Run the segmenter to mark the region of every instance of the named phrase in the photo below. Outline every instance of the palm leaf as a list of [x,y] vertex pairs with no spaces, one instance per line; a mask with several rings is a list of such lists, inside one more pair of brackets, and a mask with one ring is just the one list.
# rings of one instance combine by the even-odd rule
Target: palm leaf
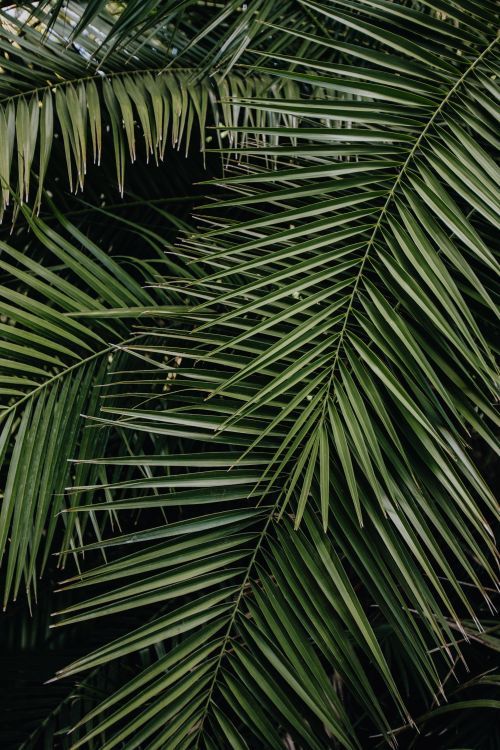
[[[377,443],[375,419],[380,418],[400,460],[408,460],[409,444],[419,445],[431,461],[450,468],[464,440],[467,423],[492,439],[487,420],[495,418],[487,402],[496,395],[497,379],[487,327],[481,330],[482,308],[491,312],[493,304],[486,275],[499,267],[487,244],[488,228],[494,221],[493,161],[480,145],[484,167],[471,161],[458,146],[453,130],[469,128],[457,111],[458,97],[466,102],[489,96],[482,80],[495,57],[495,37],[466,61],[461,58],[453,78],[447,61],[441,78],[434,72],[432,95],[423,85],[421,94],[400,93],[399,82],[378,84],[367,90],[353,79],[328,79],[315,71],[282,73],[288,78],[338,92],[348,89],[357,98],[338,104],[322,99],[284,102],[279,108],[265,100],[249,101],[247,106],[322,120],[344,113],[366,127],[354,130],[355,140],[372,141],[371,100],[397,101],[397,123],[392,114],[395,104],[377,104],[379,119],[385,120],[385,142],[409,141],[396,160],[368,158],[362,150],[356,162],[338,156],[335,144],[329,160],[324,147],[320,166],[308,166],[312,157],[299,145],[285,151],[296,155],[297,168],[256,173],[226,180],[227,188],[244,183],[258,217],[242,223],[228,223],[203,235],[203,250],[190,240],[189,250],[217,270],[198,283],[204,291],[218,281],[228,290],[210,297],[198,308],[210,316],[198,331],[207,333],[208,356],[220,360],[224,351],[261,351],[249,365],[235,369],[216,393],[240,384],[257,388],[254,396],[233,413],[228,425],[273,405],[273,399],[297,394],[294,363],[274,378],[271,371],[297,358],[302,373],[324,373],[315,390],[323,392],[316,405],[316,431],[329,405],[334,440],[346,462],[357,464],[374,490],[383,479],[378,495],[382,506],[389,501],[396,481]],[[311,179],[330,177],[343,197],[328,200],[326,195],[304,211],[301,195]],[[245,332],[209,351],[214,326],[239,327]],[[269,216],[258,209],[259,203],[272,201],[273,189],[255,192],[268,182],[279,187],[280,209]],[[284,297],[309,295],[295,305],[297,323],[279,310]],[[367,190],[361,177],[348,185],[342,175],[366,170],[379,180]],[[487,489],[468,464],[464,474],[492,508]],[[304,132],[304,139],[336,137],[335,130],[319,126]],[[402,446],[395,420],[403,420],[408,448]],[[293,179],[295,187],[287,192],[291,202],[283,204],[284,184]],[[428,21],[442,33],[454,34],[446,23]],[[323,362],[321,355],[328,340],[331,336],[331,359]],[[211,306],[223,304],[228,312],[210,317]],[[355,23],[369,36],[376,32],[361,19]],[[339,137],[350,143],[351,128],[340,128]],[[273,428],[289,415],[285,411],[269,422]],[[410,55],[413,48],[394,41],[393,45]],[[328,218],[306,221],[315,210]],[[441,368],[452,357],[454,374]],[[330,279],[339,274],[341,281],[327,290]],[[270,374],[264,384],[259,374],[265,366]],[[388,416],[388,398],[399,416]],[[478,406],[484,412],[481,421],[473,415]],[[409,24],[424,22],[410,14]],[[359,492],[350,481],[354,502]],[[460,204],[468,200],[472,216]],[[292,223],[292,229],[281,230],[281,223]],[[489,186],[480,198],[479,185]],[[241,243],[250,233],[258,238]],[[346,228],[326,234],[342,223]],[[300,127],[292,135],[301,139]],[[356,206],[353,212],[339,210]],[[420,61],[422,78],[426,69]]]
[[[0,46],[5,56],[0,84],[0,151],[1,213],[8,207],[13,191],[21,202],[29,202],[34,170],[38,184],[33,201],[35,211],[39,211],[55,138],[62,140],[70,188],[75,191],[83,188],[88,162],[100,163],[106,132],[111,130],[119,191],[123,196],[126,162],[136,160],[140,141],[144,142],[145,160],[163,161],[167,147],[188,150],[194,134],[202,152],[206,152],[207,128],[222,125],[226,128],[249,123],[247,115],[228,101],[235,96],[275,96],[283,84],[275,84],[267,76],[247,76],[236,72],[229,75],[199,78],[200,68],[189,67],[164,70],[163,63],[140,58],[134,65],[111,59],[104,69],[89,65],[82,53],[62,49],[57,41],[43,39],[40,33],[30,28],[21,28],[10,21],[0,34]],[[271,114],[256,119],[268,125],[280,124],[282,119]],[[291,95],[295,87],[294,83],[285,85]],[[217,130],[220,145],[223,140]]]
[[[155,296],[144,290],[133,275],[96,245],[60,214],[61,233],[40,219],[33,219],[26,208],[25,213],[36,239],[36,252],[42,247],[46,254],[43,262],[23,254],[16,248],[2,241],[0,267],[8,280],[0,287],[2,299],[2,355],[0,366],[2,372],[1,457],[8,463],[1,509],[0,556],[5,557],[4,604],[12,594],[15,599],[22,584],[28,592],[36,587],[36,573],[43,569],[51,552],[59,510],[65,505],[64,489],[68,482],[68,460],[77,456],[84,458],[88,451],[106,445],[105,432],[100,432],[97,441],[81,428],[81,414],[92,413],[98,409],[99,391],[93,386],[102,383],[111,367],[116,367],[120,359],[116,346],[131,337],[128,325],[115,315],[107,319],[106,310],[133,309],[135,317],[156,304]],[[83,313],[99,312],[99,318],[84,325],[78,317]],[[82,484],[90,476],[82,465],[77,474]],[[65,538],[70,539],[74,531],[68,528]]]

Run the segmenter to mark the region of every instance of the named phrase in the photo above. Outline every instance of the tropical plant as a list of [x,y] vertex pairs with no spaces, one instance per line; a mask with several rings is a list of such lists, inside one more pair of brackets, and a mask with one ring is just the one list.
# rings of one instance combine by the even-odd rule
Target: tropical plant
[[134,0],[121,3],[44,1],[8,6],[0,14],[0,173],[4,219],[0,251],[1,282],[0,545],[7,664],[4,745],[13,748],[207,748],[457,748],[497,748],[499,626],[495,609],[497,504],[492,491],[496,439],[498,258],[494,234],[499,222],[497,148],[498,90],[497,9],[491,0],[250,0],[247,4]]

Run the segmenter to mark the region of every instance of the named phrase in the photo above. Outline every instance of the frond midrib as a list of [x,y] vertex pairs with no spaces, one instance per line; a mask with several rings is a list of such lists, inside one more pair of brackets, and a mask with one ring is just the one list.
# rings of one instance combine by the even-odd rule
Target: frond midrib
[[209,686],[207,697],[197,734],[195,750],[198,750],[203,731],[204,724],[207,717],[221,667],[238,613],[240,610],[240,606],[244,591],[248,584],[258,554],[266,537],[270,525],[277,510],[279,497],[270,509],[269,514],[263,527],[257,539],[255,547],[238,591],[220,649],[219,655],[215,664],[213,678]]
[[[71,372],[102,356],[104,356],[112,351],[116,348],[116,344],[112,344],[92,354],[85,358],[81,359],[69,366],[64,368],[57,373],[35,387],[12,404],[5,408],[0,414],[0,422],[10,413],[15,410],[21,405],[51,385],[58,380],[65,377]],[[130,340],[121,343],[129,343]]]
[[[29,89],[4,97],[0,97],[0,106],[4,106],[11,101],[17,100],[23,98],[28,98],[42,92],[53,91],[58,88],[86,82],[93,80],[104,81],[111,78],[132,76],[150,73],[160,75],[164,75],[182,73],[186,72],[195,74],[203,69],[199,66],[189,66],[183,67],[173,66],[167,68],[163,65],[159,66],[145,68],[145,67],[115,71],[106,72],[98,71],[94,73],[75,77],[67,79],[59,79],[47,84]],[[246,68],[249,66],[241,66],[235,65],[234,68]],[[205,76],[202,80],[209,81],[208,76]]]

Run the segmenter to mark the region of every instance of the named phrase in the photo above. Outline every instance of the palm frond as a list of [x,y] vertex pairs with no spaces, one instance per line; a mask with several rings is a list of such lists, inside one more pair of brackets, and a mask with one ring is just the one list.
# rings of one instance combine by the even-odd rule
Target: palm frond
[[[295,167],[242,175],[225,180],[224,187],[244,186],[245,196],[229,203],[251,204],[252,218],[244,222],[218,220],[218,227],[187,243],[190,252],[214,270],[192,289],[207,299],[197,309],[208,318],[197,329],[195,340],[206,344],[206,358],[223,362],[233,371],[212,395],[242,386],[254,388],[254,395],[227,417],[226,424],[234,426],[242,419],[261,417],[267,424],[261,434],[282,428],[289,418],[295,425],[275,456],[276,477],[293,454],[305,465],[313,454],[318,459],[320,438],[336,449],[360,523],[363,519],[360,498],[366,480],[385,514],[402,504],[399,488],[404,475],[405,492],[422,491],[435,495],[437,481],[464,511],[477,519],[477,530],[489,545],[480,514],[465,488],[468,484],[492,508],[491,495],[463,453],[468,429],[476,429],[494,445],[491,427],[497,418],[488,403],[496,397],[498,382],[491,343],[493,330],[484,319],[495,312],[489,276],[499,270],[491,245],[491,233],[498,222],[494,176],[497,168],[484,143],[475,143],[475,160],[461,144],[473,142],[468,111],[480,101],[487,103],[496,83],[489,70],[494,65],[496,37],[486,22],[483,33],[491,39],[473,51],[466,46],[454,65],[429,53],[428,64],[418,63],[419,74],[427,79],[417,93],[402,91],[398,75],[394,84],[379,66],[375,76],[386,76],[386,83],[357,83],[357,76],[372,79],[371,68],[319,65],[350,77],[337,79],[319,74],[309,61],[303,63],[307,72],[283,72],[281,76],[333,91],[333,98],[284,101],[279,107],[264,100],[246,100],[247,106],[309,118],[317,127],[279,131],[300,141],[284,153],[295,156]],[[456,45],[458,35],[445,23],[432,19],[433,33],[449,34]],[[361,14],[355,24],[369,37],[375,33]],[[302,141],[326,143],[316,157]],[[391,46],[412,56],[412,43],[395,42]],[[289,488],[305,477],[298,463]],[[247,365],[234,355],[254,351],[255,355]],[[381,138],[393,153],[376,156]],[[266,210],[276,194],[280,206],[271,214]],[[409,28],[424,21],[409,14]],[[401,56],[400,69],[416,67]],[[280,409],[276,400],[284,398],[290,406]],[[304,432],[293,444],[299,422]],[[291,306],[283,303],[289,298],[298,300]],[[222,315],[210,312],[223,305]],[[189,353],[189,342],[178,353]],[[424,489],[428,476],[434,486]],[[315,195],[314,205],[305,197]]]
[[[11,594],[16,598],[22,584],[28,592],[35,587],[38,564],[44,567],[51,552],[58,511],[65,506],[64,489],[68,482],[68,461],[105,445],[105,432],[101,431],[97,439],[81,429],[81,415],[96,412],[99,401],[99,391],[95,386],[103,383],[107,373],[120,359],[118,345],[134,337],[126,322],[115,315],[107,316],[106,310],[134,309],[134,316],[158,303],[158,299],[142,288],[135,275],[111,257],[59,213],[60,233],[41,219],[33,219],[26,208],[25,215],[36,238],[35,252],[44,251],[44,259],[39,260],[2,241],[0,267],[5,279],[0,289],[3,319],[0,368],[2,372],[1,457],[8,463],[0,515],[0,556],[5,557],[4,604]],[[84,324],[78,319],[82,311],[90,315],[90,320]]]
[[[13,193],[21,203],[30,201],[30,188],[34,181],[37,185],[33,205],[35,211],[39,211],[55,138],[61,138],[71,191],[82,190],[89,160],[99,165],[107,131],[111,133],[119,191],[123,195],[126,163],[136,161],[140,141],[147,162],[151,158],[157,164],[162,161],[168,148],[185,149],[186,155],[194,136],[203,154],[215,134],[221,146],[223,142],[221,127],[231,129],[238,125],[253,124],[253,117],[230,101],[237,96],[278,96],[282,85],[265,76],[249,76],[240,71],[225,76],[199,77],[199,68],[189,67],[164,70],[164,63],[146,58],[126,63],[111,59],[104,69],[90,64],[80,52],[65,49],[57,42],[42,39],[40,32],[10,22],[0,33],[0,50],[4,51],[3,72],[0,78],[0,172],[1,193],[0,215],[9,204]],[[257,124],[270,126],[282,124],[282,117],[271,114],[257,115]],[[285,84],[289,96],[298,88],[295,83]],[[237,138],[237,145],[242,145],[246,138]]]

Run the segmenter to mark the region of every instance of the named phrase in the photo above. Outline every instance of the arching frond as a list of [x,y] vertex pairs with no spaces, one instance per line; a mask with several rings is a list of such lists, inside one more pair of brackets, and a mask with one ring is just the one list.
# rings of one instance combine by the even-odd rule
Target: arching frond
[[[383,514],[403,508],[411,496],[420,508],[427,492],[436,504],[440,486],[445,515],[452,493],[455,507],[477,521],[476,530],[489,545],[480,510],[472,510],[471,490],[492,509],[490,494],[464,453],[468,430],[475,429],[494,446],[492,426],[497,421],[490,404],[496,397],[499,382],[492,350],[492,316],[496,316],[490,275],[499,272],[491,240],[498,221],[495,180],[497,171],[488,141],[473,138],[470,111],[482,106],[485,124],[489,123],[488,102],[495,89],[496,36],[486,21],[475,49],[445,22],[431,19],[432,33],[447,34],[463,53],[454,61],[429,51],[417,64],[411,41],[389,39],[386,46],[399,52],[397,69],[419,75],[413,91],[402,90],[404,79],[385,70],[396,65],[392,55],[375,54],[373,66],[355,67],[362,48],[352,47],[352,65],[303,62],[303,68],[281,76],[332,92],[331,98],[310,98],[276,103],[249,99],[246,106],[308,118],[316,127],[279,130],[299,142],[282,150],[295,166],[234,177],[223,182],[228,189],[237,186],[244,194],[227,205],[250,206],[248,221],[236,222],[218,217],[218,227],[187,242],[190,253],[213,269],[191,291],[205,300],[197,310],[207,318],[198,327],[192,344],[204,348],[206,361],[223,362],[229,374],[209,397],[246,387],[253,394],[226,416],[225,424],[235,428],[240,420],[260,418],[264,437],[292,422],[267,474],[271,484],[294,455],[298,461],[284,494],[284,508],[294,488],[303,488],[297,526],[313,479],[304,468],[333,452],[350,498],[362,525],[365,487],[374,493]],[[362,13],[372,14],[372,5],[360,3],[355,27],[369,39],[377,33]],[[417,30],[428,16],[408,15],[408,27]],[[336,11],[308,5],[339,22]],[[189,339],[177,351],[189,357]],[[323,514],[326,528],[329,503],[324,497]],[[419,31],[421,47],[430,32]],[[338,46],[325,38],[322,42],[329,49]]]
[[[207,142],[217,139],[222,146],[221,125],[232,133],[236,125],[256,124],[270,126],[283,124],[283,117],[272,114],[257,115],[257,120],[239,106],[230,103],[235,97],[248,96],[274,97],[284,87],[267,76],[246,75],[241,71],[224,76],[199,77],[200,69],[195,67],[165,69],[163,61],[145,59],[124,63],[111,59],[104,69],[88,62],[79,51],[62,50],[60,43],[42,39],[39,31],[8,24],[0,36],[0,48],[5,56],[0,77],[0,216],[9,204],[13,191],[21,202],[33,202],[35,211],[39,210],[55,137],[61,139],[70,187],[74,191],[83,189],[88,162],[100,163],[106,132],[111,131],[118,186],[123,196],[126,163],[134,162],[143,149],[144,159],[160,163],[171,148],[188,151],[194,136],[204,154]],[[290,95],[299,88],[293,83],[284,85]],[[246,139],[237,137],[236,145],[243,145]]]
[[[4,579],[4,606],[11,595],[16,598],[21,587],[29,591],[36,588],[37,573],[44,567],[51,552],[59,512],[65,505],[64,489],[68,483],[68,460],[105,447],[105,432],[101,431],[97,439],[83,429],[82,414],[93,414],[98,408],[100,396],[98,387],[121,356],[116,346],[134,337],[127,323],[116,315],[124,307],[135,315],[158,304],[158,297],[143,289],[135,274],[111,257],[60,214],[60,232],[41,219],[31,219],[29,211],[24,210],[36,239],[32,255],[0,240],[0,268],[5,280],[0,289],[2,312],[0,354],[1,389],[0,432],[0,457],[8,463],[0,515],[0,555],[3,559]],[[95,475],[84,470],[80,479],[85,482]],[[89,315],[83,324],[79,317],[83,311]],[[67,529],[67,539],[72,539],[73,529]],[[41,249],[44,256],[42,261],[35,256]]]

